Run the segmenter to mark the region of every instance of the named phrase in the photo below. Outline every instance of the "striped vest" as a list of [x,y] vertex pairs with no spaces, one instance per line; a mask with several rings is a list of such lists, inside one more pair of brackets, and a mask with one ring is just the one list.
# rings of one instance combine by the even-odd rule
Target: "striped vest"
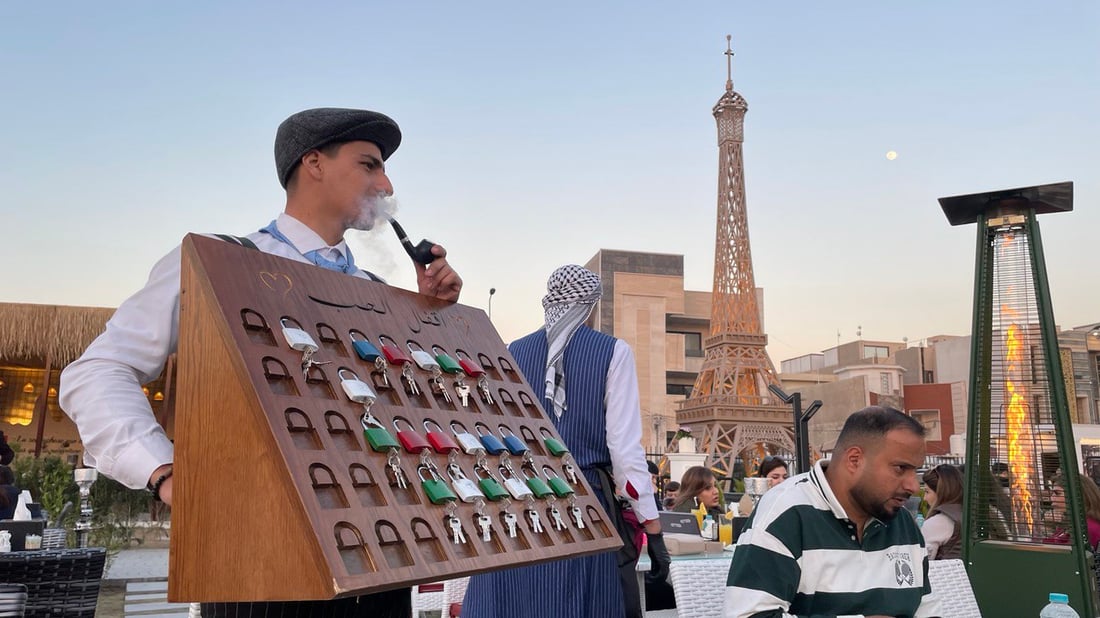
[[511,343],[509,349],[530,385],[537,400],[541,402],[551,421],[581,468],[589,470],[597,466],[610,466],[611,459],[606,440],[606,406],[605,402],[606,380],[616,339],[582,325],[574,334],[564,352],[564,367],[567,408],[560,419],[552,412],[552,407],[545,400],[545,376],[548,348],[545,329],[541,329]]

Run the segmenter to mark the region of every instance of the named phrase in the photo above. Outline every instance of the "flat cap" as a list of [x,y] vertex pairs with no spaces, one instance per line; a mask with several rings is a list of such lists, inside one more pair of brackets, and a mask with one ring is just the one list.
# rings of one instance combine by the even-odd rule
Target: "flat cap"
[[281,123],[277,131],[274,147],[275,162],[280,183],[285,188],[291,174],[306,153],[329,144],[353,141],[368,141],[378,146],[383,160],[388,159],[401,143],[401,132],[395,121],[381,113],[365,110],[334,108],[315,108],[293,114]]

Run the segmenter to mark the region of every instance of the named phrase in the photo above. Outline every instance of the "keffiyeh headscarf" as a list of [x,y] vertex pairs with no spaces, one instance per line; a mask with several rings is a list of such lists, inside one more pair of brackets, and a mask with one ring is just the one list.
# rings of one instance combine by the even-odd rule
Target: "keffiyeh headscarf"
[[601,295],[601,283],[598,274],[577,265],[566,265],[553,272],[547,283],[548,292],[542,301],[545,313],[545,327],[548,345],[547,365],[545,374],[546,390],[545,397],[550,400],[555,413],[559,419],[566,408],[565,381],[563,366],[564,351],[572,336],[588,317]]

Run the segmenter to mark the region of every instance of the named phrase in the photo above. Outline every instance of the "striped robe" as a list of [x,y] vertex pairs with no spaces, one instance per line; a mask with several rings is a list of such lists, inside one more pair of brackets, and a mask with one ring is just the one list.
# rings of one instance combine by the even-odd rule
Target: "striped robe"
[[795,476],[765,494],[738,541],[727,581],[724,617],[729,618],[777,618],[791,616],[847,616],[880,615],[913,618],[940,617],[939,608],[928,581],[928,561],[923,538],[912,517],[903,512],[888,522],[870,519],[859,542],[854,523],[850,521],[826,481],[821,461],[810,472]]
[[[615,552],[594,555],[489,573],[471,577],[462,608],[462,618],[551,618],[578,617],[621,618],[624,614],[622,590]],[[552,412],[548,415],[604,507],[608,510],[608,504],[601,492],[595,466],[611,466],[611,456],[607,446],[604,401],[607,375],[614,349],[614,338],[583,326],[577,330],[566,349],[564,359],[567,410],[559,420]],[[511,343],[509,348],[539,401],[544,401],[547,343],[544,329]]]

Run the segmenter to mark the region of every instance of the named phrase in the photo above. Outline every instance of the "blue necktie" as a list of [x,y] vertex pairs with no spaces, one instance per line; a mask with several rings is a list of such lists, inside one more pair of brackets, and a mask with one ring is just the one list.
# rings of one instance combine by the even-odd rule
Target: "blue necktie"
[[[314,250],[301,254],[307,259],[316,265],[323,268],[334,271],[341,272],[348,274],[356,272],[357,268],[350,254],[346,255],[336,249],[337,257],[336,261],[325,258],[321,255],[319,250]],[[271,235],[278,240],[301,252],[287,237],[278,230],[275,219],[269,225],[261,229],[260,231]]]

